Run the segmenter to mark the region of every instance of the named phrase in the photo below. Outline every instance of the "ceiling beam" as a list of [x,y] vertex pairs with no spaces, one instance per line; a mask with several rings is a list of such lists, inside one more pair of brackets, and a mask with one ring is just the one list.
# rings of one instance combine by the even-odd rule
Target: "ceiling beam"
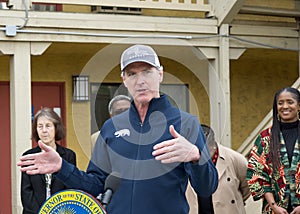
[[220,26],[223,24],[230,24],[236,16],[242,7],[245,1],[246,0],[211,0],[210,2],[212,7],[212,11],[207,14],[208,17],[216,17],[218,20],[218,26]]
[[247,6],[243,6],[239,12],[241,14],[248,14],[257,15],[272,16],[281,17],[300,18],[300,11],[288,9],[283,9],[273,8],[263,7]]

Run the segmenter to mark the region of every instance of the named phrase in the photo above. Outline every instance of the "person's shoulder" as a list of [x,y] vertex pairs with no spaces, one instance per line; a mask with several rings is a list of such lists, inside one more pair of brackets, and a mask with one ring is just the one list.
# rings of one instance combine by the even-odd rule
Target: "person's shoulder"
[[219,144],[219,148],[230,157],[234,160],[235,160],[245,159],[246,161],[246,157],[245,157],[240,153],[231,148],[227,147],[223,145]]
[[116,123],[118,122],[115,122],[119,120],[119,116],[121,115],[118,115],[114,116],[106,120],[103,124],[100,130],[99,135],[101,131],[101,133],[105,132],[105,130],[109,130],[114,126],[114,122]]
[[108,129],[108,130],[112,130],[116,125],[125,124],[129,123],[129,120],[133,119],[129,117],[129,112],[127,108],[127,110],[108,119],[104,122],[101,128],[101,132]]
[[22,154],[24,155],[36,153],[40,152],[42,150],[37,146],[35,147],[27,150]]
[[98,137],[100,133],[100,130],[95,132],[91,135],[91,139],[93,140],[94,138],[96,140]]
[[222,156],[226,163],[226,164],[231,166],[235,168],[235,172],[238,174],[243,172],[239,170],[246,170],[248,163],[247,159],[240,153],[232,149],[225,146],[220,145],[219,147],[221,151],[220,152],[220,156]]
[[74,153],[75,155],[75,153],[72,149],[65,147],[64,146],[65,151],[69,152],[70,153]]
[[182,126],[186,128],[184,129],[193,130],[199,130],[200,126],[201,127],[198,117],[187,112],[183,111],[180,110],[180,115],[177,116],[180,117],[181,123],[183,124]]
[[74,154],[75,156],[75,152],[71,149],[61,145],[57,144],[57,150],[59,154],[64,153]]
[[218,144],[219,151],[220,153],[231,154],[236,152],[232,149],[228,147],[221,144]]
[[260,134],[262,137],[269,136],[270,136],[271,132],[271,127],[270,127],[268,128],[267,128],[261,131]]
[[240,154],[238,152],[231,148],[221,144],[218,144],[218,147],[227,151],[231,153],[237,153]]
[[198,120],[197,116],[196,116],[192,114],[182,110],[178,108],[177,108],[179,111],[182,118],[190,119],[194,120]]

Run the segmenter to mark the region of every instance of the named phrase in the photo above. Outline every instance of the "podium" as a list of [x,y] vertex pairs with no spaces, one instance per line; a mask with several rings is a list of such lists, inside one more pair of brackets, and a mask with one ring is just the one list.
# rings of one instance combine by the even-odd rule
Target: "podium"
[[67,189],[56,193],[46,200],[39,210],[38,214],[55,214],[59,213],[66,214],[73,214],[77,213],[84,214],[106,214],[105,210],[101,204],[96,198],[89,194],[83,191],[72,189]]

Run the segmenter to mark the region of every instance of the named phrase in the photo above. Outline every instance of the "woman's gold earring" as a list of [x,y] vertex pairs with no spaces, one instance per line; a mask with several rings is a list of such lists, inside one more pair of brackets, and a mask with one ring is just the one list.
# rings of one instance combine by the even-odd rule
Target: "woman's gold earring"
[[278,121],[281,121],[279,114],[277,114],[277,117]]

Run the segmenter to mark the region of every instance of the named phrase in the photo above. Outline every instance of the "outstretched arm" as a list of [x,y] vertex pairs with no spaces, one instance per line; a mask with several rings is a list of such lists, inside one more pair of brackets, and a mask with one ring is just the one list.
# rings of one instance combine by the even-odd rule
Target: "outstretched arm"
[[87,172],[82,171],[72,164],[62,159],[56,151],[50,147],[45,145],[41,142],[38,143],[43,152],[23,156],[19,159],[18,166],[22,166],[21,171],[31,175],[36,174],[42,174],[59,172],[56,174],[56,178],[60,179],[68,188],[80,189],[93,195],[96,196],[103,191],[103,185],[107,174],[104,172],[92,162],[90,162]]
[[21,157],[19,162],[16,164],[21,167],[21,171],[31,175],[38,174],[44,174],[57,172],[61,169],[62,163],[62,159],[56,151],[52,148],[39,141],[38,144],[42,151],[43,152],[33,154],[29,154]]

